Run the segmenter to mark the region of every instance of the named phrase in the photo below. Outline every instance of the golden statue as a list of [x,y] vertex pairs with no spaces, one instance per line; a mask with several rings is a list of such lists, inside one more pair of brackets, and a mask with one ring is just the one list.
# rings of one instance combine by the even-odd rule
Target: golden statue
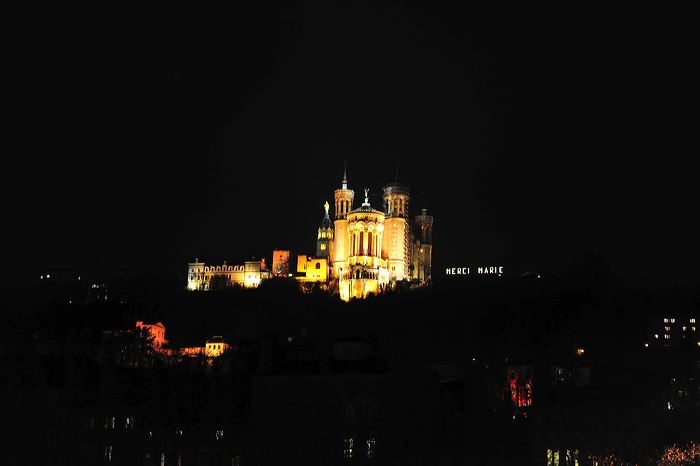
[[330,215],[329,214],[329,204],[327,200],[324,205],[326,216]]

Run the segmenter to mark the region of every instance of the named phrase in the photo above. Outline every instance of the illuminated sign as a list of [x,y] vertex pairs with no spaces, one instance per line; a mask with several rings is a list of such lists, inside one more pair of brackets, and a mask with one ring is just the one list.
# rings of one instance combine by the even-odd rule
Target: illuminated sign
[[456,267],[446,268],[446,275],[450,276],[459,275],[463,276],[476,275],[493,275],[502,276],[504,273],[504,266],[486,266],[484,267]]

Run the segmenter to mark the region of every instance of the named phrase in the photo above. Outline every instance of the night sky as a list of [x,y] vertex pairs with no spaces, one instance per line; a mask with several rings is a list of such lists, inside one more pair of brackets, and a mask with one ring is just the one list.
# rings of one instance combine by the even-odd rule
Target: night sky
[[229,2],[226,8],[189,2],[21,3],[9,14],[8,152],[2,159],[4,288],[32,280],[51,267],[67,267],[88,275],[131,269],[185,276],[185,263],[195,257],[240,262],[253,255],[269,255],[274,247],[312,253],[323,204],[340,184],[345,159],[358,206],[363,187],[370,187],[373,207],[381,206],[380,188],[398,174],[413,189],[413,212],[425,205],[435,217],[434,260],[437,278],[445,265],[496,265],[563,274],[573,259],[588,251],[602,253],[620,276],[669,284],[700,282],[700,191],[693,161],[698,155],[690,70],[697,59],[687,12],[619,7],[502,5],[447,9],[431,3],[323,2],[276,7],[266,2]]

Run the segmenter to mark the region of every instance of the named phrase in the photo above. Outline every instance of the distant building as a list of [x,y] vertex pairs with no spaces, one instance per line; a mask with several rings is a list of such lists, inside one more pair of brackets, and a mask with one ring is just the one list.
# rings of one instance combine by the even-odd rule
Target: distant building
[[326,283],[329,279],[330,273],[328,259],[326,258],[315,258],[304,255],[299,255],[297,259],[297,280],[304,283],[313,283],[311,282]]
[[270,274],[264,259],[258,260],[254,259],[246,262],[242,265],[229,265],[225,262],[221,265],[209,265],[196,259],[193,263],[188,263],[188,278],[187,289],[190,291],[204,291],[232,286],[236,286],[248,288],[258,287],[262,280],[269,278]]
[[206,340],[205,352],[205,356],[211,358],[218,357],[225,353],[229,349],[229,345],[224,342],[223,336],[215,336],[210,340]]
[[167,345],[168,342],[165,338],[165,332],[166,330],[164,325],[161,321],[154,324],[146,324],[142,321],[136,321],[136,328],[142,329],[146,329],[150,334],[153,338],[153,346],[156,350],[162,348]]
[[698,312],[667,312],[661,317],[657,317],[651,328],[651,333],[650,344],[654,346],[669,347],[674,347],[686,345],[693,346],[700,346],[700,335],[698,332],[697,318]]
[[206,341],[204,346],[200,347],[184,347],[177,350],[181,355],[193,357],[202,356],[209,358],[216,358],[221,356],[230,349],[230,345],[224,341],[223,336],[215,336]]
[[289,277],[289,270],[290,250],[274,250],[273,253],[272,266],[271,275],[274,277]]

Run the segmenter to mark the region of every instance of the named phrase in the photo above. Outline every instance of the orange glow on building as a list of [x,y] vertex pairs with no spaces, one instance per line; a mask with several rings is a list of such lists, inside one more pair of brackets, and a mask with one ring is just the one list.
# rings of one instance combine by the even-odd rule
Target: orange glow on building
[[167,345],[168,342],[165,338],[165,328],[164,323],[160,322],[153,324],[146,324],[142,321],[136,321],[136,328],[142,329],[146,329],[150,334],[153,338],[153,346],[155,349],[159,349]]

